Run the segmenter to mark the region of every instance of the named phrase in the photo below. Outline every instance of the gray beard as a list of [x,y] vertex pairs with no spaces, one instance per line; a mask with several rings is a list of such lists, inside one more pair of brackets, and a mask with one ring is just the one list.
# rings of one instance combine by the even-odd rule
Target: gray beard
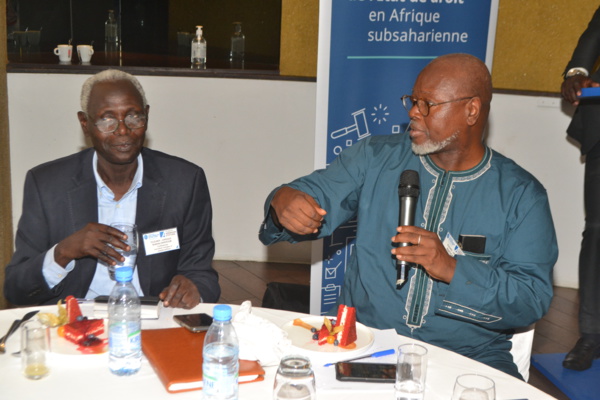
[[458,135],[458,131],[451,136],[439,142],[435,142],[431,140],[419,145],[412,143],[411,147],[414,154],[419,155],[424,155],[433,154],[438,152],[442,150],[456,139]]

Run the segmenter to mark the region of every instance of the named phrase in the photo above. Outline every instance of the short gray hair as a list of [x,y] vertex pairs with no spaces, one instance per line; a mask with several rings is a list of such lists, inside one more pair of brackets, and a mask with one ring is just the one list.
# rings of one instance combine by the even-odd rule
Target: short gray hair
[[97,83],[108,81],[127,81],[131,82],[139,93],[142,99],[144,110],[147,105],[147,101],[144,90],[137,78],[130,74],[120,70],[114,69],[107,69],[96,74],[86,80],[83,85],[80,99],[82,111],[88,115],[88,110],[90,95],[93,88]]

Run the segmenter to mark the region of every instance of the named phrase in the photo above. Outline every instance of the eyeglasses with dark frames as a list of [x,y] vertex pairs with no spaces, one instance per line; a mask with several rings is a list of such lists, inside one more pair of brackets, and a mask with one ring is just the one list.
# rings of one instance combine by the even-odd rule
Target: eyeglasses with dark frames
[[430,102],[422,99],[416,99],[409,95],[405,95],[401,97],[402,103],[404,107],[407,111],[411,111],[412,107],[416,106],[421,114],[425,117],[429,115],[430,109],[432,107],[441,105],[460,101],[473,99],[478,96],[464,97],[460,98],[437,103]]
[[[116,118],[112,117],[104,117],[96,121],[94,124],[99,131],[103,133],[111,133],[115,132],[118,128],[122,121],[126,127],[131,130],[139,129],[145,126],[147,121],[147,118],[145,114],[128,114],[124,119],[120,120]],[[88,114],[88,119],[92,119],[89,116]]]

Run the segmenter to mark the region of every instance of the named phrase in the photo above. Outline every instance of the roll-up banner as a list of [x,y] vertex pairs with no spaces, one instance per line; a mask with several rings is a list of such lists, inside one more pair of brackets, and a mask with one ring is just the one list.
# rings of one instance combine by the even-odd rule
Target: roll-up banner
[[[363,139],[373,135],[404,134],[410,118],[400,101],[402,95],[411,93],[414,82],[421,69],[435,57],[450,53],[469,53],[482,59],[491,71],[498,6],[498,0],[320,0],[315,157],[315,169],[323,168],[330,163],[346,148]],[[354,238],[356,233],[356,221],[350,220],[329,237],[315,243],[313,247],[311,277],[311,314],[325,314],[335,305],[341,290],[346,265],[352,255]]]

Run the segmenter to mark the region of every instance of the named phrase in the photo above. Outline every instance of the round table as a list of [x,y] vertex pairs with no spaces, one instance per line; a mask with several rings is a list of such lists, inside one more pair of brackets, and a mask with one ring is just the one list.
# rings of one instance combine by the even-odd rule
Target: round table
[[[104,400],[115,398],[184,400],[201,398],[201,392],[195,391],[172,394],[167,392],[147,360],[143,358],[141,370],[135,375],[128,377],[117,377],[109,372],[107,354],[93,355],[78,355],[50,354],[49,360],[51,371],[47,377],[37,381],[28,380],[20,372],[20,359],[11,355],[20,347],[20,331],[16,333],[7,340],[6,354],[0,355],[1,399],[82,398],[86,400]],[[449,399],[457,376],[466,373],[479,373],[492,378],[496,384],[496,400],[531,399],[540,400],[553,398],[528,384],[490,367],[447,350],[428,344],[423,344],[428,348],[429,362],[426,385],[425,400]],[[334,368],[324,368],[319,360],[313,362],[317,384],[317,397],[322,400],[341,400],[364,399],[368,396],[380,399],[395,399],[393,384],[369,384],[338,382],[331,378]],[[276,366],[264,367],[266,372],[264,381],[242,384],[239,388],[239,400],[263,400],[271,398]],[[143,320],[142,329],[179,327],[173,320],[172,315],[202,312],[212,314],[213,304],[200,304],[192,310],[174,309],[161,309],[160,318],[153,320]],[[251,312],[280,326],[296,318],[308,317],[304,314],[278,310],[254,307]],[[20,318],[28,311],[35,309],[56,313],[57,306],[8,309],[0,311],[0,336],[5,333],[14,319]],[[391,337],[394,346],[413,341],[409,338],[397,335]],[[93,315],[93,308],[89,305],[81,304],[84,315]],[[376,341],[370,350],[377,351],[377,337],[385,332],[374,329]],[[232,305],[234,315],[240,306]],[[319,385],[320,381],[330,383],[326,385]]]

